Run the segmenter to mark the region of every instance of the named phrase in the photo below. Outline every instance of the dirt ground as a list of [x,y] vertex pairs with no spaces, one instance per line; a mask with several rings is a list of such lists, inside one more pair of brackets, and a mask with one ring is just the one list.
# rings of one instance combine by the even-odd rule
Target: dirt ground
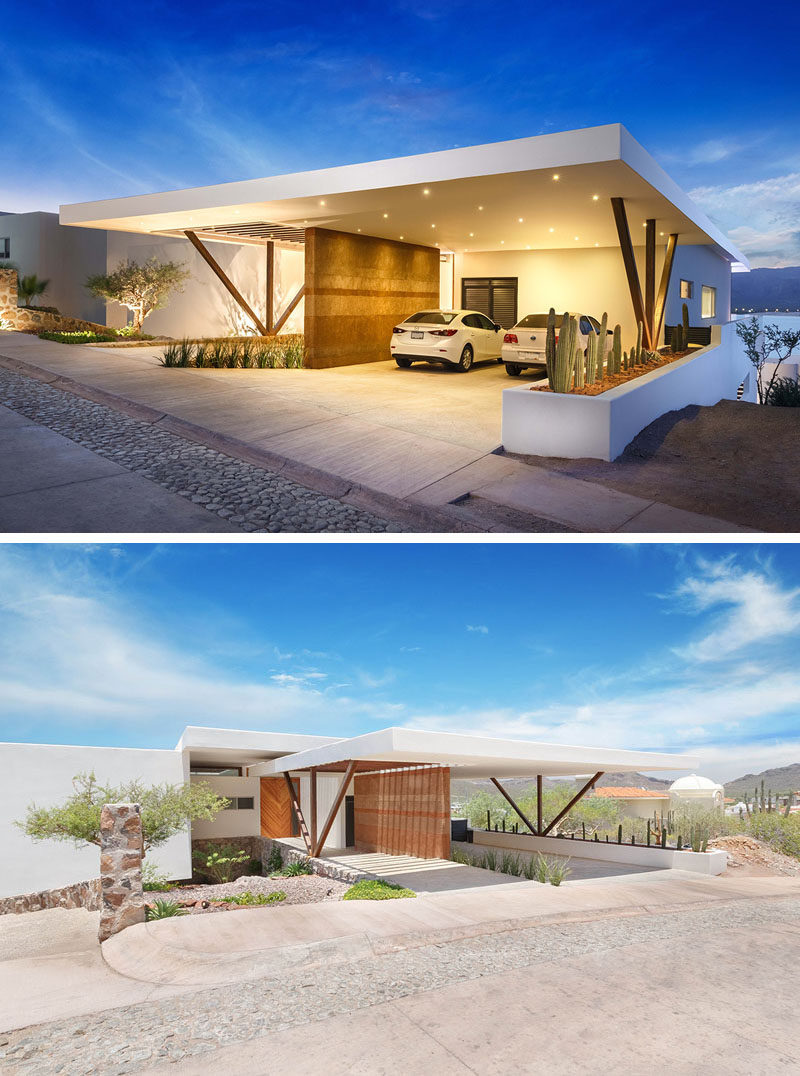
[[166,891],[150,891],[145,894],[146,900],[151,903],[157,899],[161,899],[181,904],[191,914],[237,910],[240,906],[233,904],[215,904],[221,897],[242,895],[245,891],[254,894],[268,894],[282,890],[286,895],[286,899],[278,904],[261,907],[276,907],[284,905],[313,903],[329,900],[339,900],[349,887],[346,883],[312,874],[286,877],[272,878],[261,876],[243,876],[230,883],[186,885]]
[[729,854],[728,873],[735,877],[765,877],[779,875],[800,876],[800,861],[794,858],[775,851],[766,843],[746,835],[741,834],[716,839],[709,842],[711,847],[725,851]]
[[800,409],[769,407],[740,402],[723,401],[711,407],[692,406],[665,414],[641,432],[618,460],[611,463],[588,459],[570,460],[521,456],[528,462],[618,490],[764,531],[800,532]]

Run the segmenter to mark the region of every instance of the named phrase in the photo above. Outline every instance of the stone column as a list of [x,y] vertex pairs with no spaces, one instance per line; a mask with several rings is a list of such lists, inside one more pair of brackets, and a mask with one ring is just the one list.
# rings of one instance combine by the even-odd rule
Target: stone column
[[102,808],[100,827],[101,850],[100,856],[101,912],[99,939],[102,942],[127,927],[145,920],[145,911],[142,881],[143,840],[140,807],[135,804],[107,804]]
[[17,271],[13,269],[0,268],[0,318],[6,313],[6,320],[10,320],[11,312],[16,313],[18,301],[17,284]]

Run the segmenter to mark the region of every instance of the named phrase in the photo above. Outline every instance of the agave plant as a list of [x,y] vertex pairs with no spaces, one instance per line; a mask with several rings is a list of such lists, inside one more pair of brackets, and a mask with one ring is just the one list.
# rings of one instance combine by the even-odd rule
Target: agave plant
[[146,921],[156,920],[185,915],[188,914],[187,910],[181,907],[173,901],[163,899],[155,900],[154,905],[146,907]]

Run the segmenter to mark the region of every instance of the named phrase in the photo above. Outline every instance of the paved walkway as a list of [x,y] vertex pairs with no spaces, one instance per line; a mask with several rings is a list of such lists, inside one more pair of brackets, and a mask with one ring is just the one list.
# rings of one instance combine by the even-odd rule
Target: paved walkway
[[0,333],[0,362],[17,369],[27,363],[53,380],[68,378],[83,391],[110,394],[120,403],[147,408],[153,422],[179,432],[192,429],[195,437],[224,451],[245,446],[269,467],[303,467],[308,481],[344,481],[411,505],[449,510],[456,529],[459,517],[484,529],[660,532],[731,531],[741,529],[725,521],[682,510],[498,455],[502,388],[508,383],[502,368],[493,363],[465,375],[437,368],[400,371],[391,362],[326,370],[235,371],[168,369],[159,366],[157,348],[97,348],[61,345],[18,333]]

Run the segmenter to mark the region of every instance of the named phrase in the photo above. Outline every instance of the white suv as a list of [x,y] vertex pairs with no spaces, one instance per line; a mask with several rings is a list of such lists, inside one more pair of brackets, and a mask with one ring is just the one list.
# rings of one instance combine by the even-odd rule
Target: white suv
[[[504,334],[502,349],[502,359],[510,376],[518,376],[525,367],[545,366],[545,348],[548,314],[528,314]],[[601,324],[594,318],[588,315],[569,312],[578,322],[576,345],[585,351],[588,344],[588,339],[591,334],[600,332]],[[563,322],[563,315],[555,315],[556,337]],[[613,332],[609,329],[607,336],[613,336]],[[604,350],[608,351],[608,340]]]
[[476,361],[488,360],[501,361],[501,327],[480,312],[465,310],[454,311],[428,310],[415,313],[394,327],[390,349],[398,366],[407,369],[416,361],[453,365],[465,373]]

